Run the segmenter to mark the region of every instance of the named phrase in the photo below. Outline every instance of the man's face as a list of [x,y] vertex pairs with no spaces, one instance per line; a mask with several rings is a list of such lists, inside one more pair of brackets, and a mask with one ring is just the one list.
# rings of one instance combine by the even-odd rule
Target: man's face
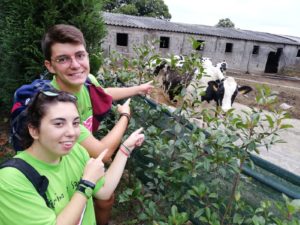
[[51,47],[52,52],[50,61],[45,59],[45,65],[50,73],[56,74],[56,78],[57,82],[62,90],[67,91],[79,89],[85,82],[90,71],[89,58],[85,48],[83,44],[56,43]]

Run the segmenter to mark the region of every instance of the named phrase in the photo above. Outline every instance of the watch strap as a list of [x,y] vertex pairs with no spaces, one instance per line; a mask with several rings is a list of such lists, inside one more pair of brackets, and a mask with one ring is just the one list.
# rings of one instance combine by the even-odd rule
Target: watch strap
[[94,188],[95,188],[95,184],[89,181],[85,180],[80,179],[79,183],[77,187],[77,191],[79,191],[81,193],[88,199],[92,196]]
[[95,188],[95,184],[87,180],[81,179],[79,182],[79,184],[83,184],[84,186],[89,187],[93,189]]

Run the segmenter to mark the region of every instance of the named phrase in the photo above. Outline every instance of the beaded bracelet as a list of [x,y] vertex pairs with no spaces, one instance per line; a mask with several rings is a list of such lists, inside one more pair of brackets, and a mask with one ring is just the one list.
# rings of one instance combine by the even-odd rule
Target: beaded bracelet
[[126,113],[121,113],[119,119],[123,116],[125,116],[128,120],[128,125],[129,123],[131,118],[130,114]]

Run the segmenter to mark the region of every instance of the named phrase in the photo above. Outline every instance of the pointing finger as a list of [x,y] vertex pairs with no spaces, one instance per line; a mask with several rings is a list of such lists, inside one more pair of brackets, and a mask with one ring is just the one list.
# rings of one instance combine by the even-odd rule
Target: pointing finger
[[128,98],[124,104],[125,106],[125,104],[129,105],[131,100],[131,98],[129,98],[129,100]]
[[133,132],[137,134],[138,134],[142,132],[144,128],[142,127],[140,128],[135,131]]
[[105,149],[104,151],[100,153],[98,157],[95,159],[98,161],[102,161],[108,150],[109,149]]
[[145,84],[152,84],[153,82],[153,80],[150,81]]

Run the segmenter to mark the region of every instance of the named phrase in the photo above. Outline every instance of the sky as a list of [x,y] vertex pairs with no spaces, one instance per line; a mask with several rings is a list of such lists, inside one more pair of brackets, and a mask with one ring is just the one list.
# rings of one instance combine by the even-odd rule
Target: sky
[[203,0],[164,0],[165,4],[168,6],[170,14],[172,15],[171,22],[178,22],[192,24],[196,24],[213,26],[217,24],[221,18],[228,18],[235,24],[235,28],[239,28],[245,30],[259,31],[268,33],[288,35],[300,37],[300,0]]

